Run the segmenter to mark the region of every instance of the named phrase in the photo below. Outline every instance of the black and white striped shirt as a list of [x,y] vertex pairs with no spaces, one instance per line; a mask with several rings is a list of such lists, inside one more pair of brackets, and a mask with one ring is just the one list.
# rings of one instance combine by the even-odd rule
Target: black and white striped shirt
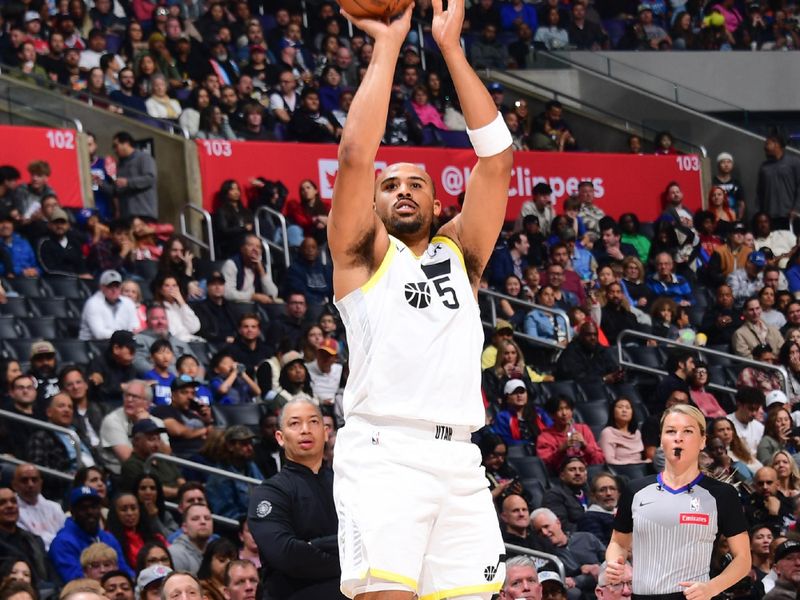
[[736,490],[731,486],[701,474],[689,484],[677,489],[672,489],[664,483],[660,474],[633,481],[623,493],[614,522],[614,529],[622,533],[633,533],[633,593],[639,595],[658,595],[682,592],[679,582],[693,581],[698,582],[708,581],[711,556],[716,537],[720,534],[730,537],[746,531],[748,525]]

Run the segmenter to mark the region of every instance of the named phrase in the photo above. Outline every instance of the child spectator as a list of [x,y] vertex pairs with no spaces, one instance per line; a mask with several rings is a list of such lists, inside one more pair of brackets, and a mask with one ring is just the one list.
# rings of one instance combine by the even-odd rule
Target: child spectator
[[220,352],[212,358],[210,366],[213,376],[210,381],[210,385],[213,395],[215,404],[239,404],[252,402],[254,397],[260,396],[261,391],[257,383],[247,375],[244,365],[236,363],[231,355],[226,352]]
[[153,402],[155,405],[162,406],[171,404],[171,383],[175,378],[175,374],[170,370],[170,366],[174,360],[174,354],[172,346],[168,340],[162,339],[158,339],[150,346],[150,355],[154,368],[143,374],[145,379],[152,382],[153,388]]
[[[197,359],[193,355],[184,354],[176,361],[176,370],[178,375],[187,375],[196,380],[199,380],[201,368]],[[205,405],[210,405],[213,397],[211,390],[204,384],[200,384],[196,387],[195,398],[198,404]]]

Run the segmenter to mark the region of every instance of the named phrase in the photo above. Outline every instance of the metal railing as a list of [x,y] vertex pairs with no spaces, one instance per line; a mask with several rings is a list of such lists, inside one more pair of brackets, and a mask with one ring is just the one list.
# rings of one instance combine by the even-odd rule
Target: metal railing
[[[736,362],[759,369],[777,371],[783,382],[783,390],[789,397],[790,393],[788,375],[785,368],[779,365],[775,365],[708,348],[683,344],[675,340],[633,330],[627,329],[619,333],[617,339],[617,357],[620,366],[652,374],[664,376],[669,375],[668,371],[634,363],[625,359],[622,341],[625,337],[630,337],[659,342],[670,346],[689,349],[701,355],[708,355],[721,357],[732,362]],[[705,387],[735,394],[738,389],[720,384],[709,382]]]
[[[213,521],[229,526],[238,528],[240,524],[239,522],[231,518],[216,514],[212,512],[211,516]],[[178,512],[178,507],[177,503],[169,501],[165,501],[165,506],[171,510]]]
[[71,482],[73,480],[73,476],[69,474],[27,461],[18,458],[10,455],[0,455],[0,461],[5,462],[19,466],[20,465],[32,465],[38,469],[43,475],[57,479]]
[[[260,206],[255,213],[255,231],[256,235],[270,246],[283,254],[285,267],[288,269],[291,263],[291,256],[289,248],[288,235],[288,228],[285,216],[278,211],[266,206]],[[281,233],[282,244],[279,244],[264,236],[261,231],[260,218],[262,214],[267,218],[277,220]]]
[[[112,106],[123,112],[116,116],[131,118],[151,125],[168,133],[182,137],[186,139],[190,139],[188,131],[178,123],[165,119],[160,119],[132,108],[118,104],[108,97],[100,97],[83,90],[74,90],[69,86],[33,75],[26,75],[23,80],[38,87],[55,92],[59,92],[73,99],[81,101],[93,107],[97,102],[102,110],[106,108],[102,105]],[[20,69],[4,64],[0,64],[0,74],[11,76],[22,73]],[[58,115],[61,119],[70,120],[68,116]]]
[[265,263],[265,271],[273,280],[272,263],[272,256],[270,247],[268,243],[262,238],[260,241],[262,246],[263,252],[263,259]]
[[[201,248],[207,251],[209,255],[209,259],[212,261],[216,260],[216,253],[215,244],[212,221],[210,213],[203,209],[187,203],[182,209],[179,216],[180,223],[181,235]],[[187,212],[197,212],[202,218],[205,225],[208,242],[195,236],[189,232],[187,217]]]
[[558,556],[535,550],[530,549],[512,544],[504,543],[506,550],[517,555],[524,555],[532,557],[545,559],[551,561],[555,564],[562,581],[565,581],[565,568],[562,560]]
[[76,465],[79,470],[83,465],[81,443],[79,436],[74,430],[59,426],[27,416],[4,410],[0,410],[0,417],[9,419],[42,429],[64,434],[68,436],[73,446],[76,453]]
[[[493,290],[485,289],[479,289],[479,295],[485,296],[491,298],[490,306],[491,322],[482,321],[483,325],[493,327],[496,325],[497,318],[497,307],[494,299],[504,299],[513,304],[524,306],[528,311],[536,309],[562,319],[565,325],[567,342],[571,341],[574,334],[567,313],[561,309],[548,307],[524,300],[512,297]],[[514,331],[514,337],[522,339],[534,344],[540,345],[555,350],[561,351],[565,348],[556,342],[528,335],[522,332]]]
[[258,485],[262,483],[262,480],[249,477],[228,471],[215,467],[198,463],[194,461],[160,453],[154,453],[147,458],[144,462],[144,469],[145,473],[150,473],[153,461],[157,460],[165,462],[170,462],[179,466],[188,468],[244,482],[253,485]]

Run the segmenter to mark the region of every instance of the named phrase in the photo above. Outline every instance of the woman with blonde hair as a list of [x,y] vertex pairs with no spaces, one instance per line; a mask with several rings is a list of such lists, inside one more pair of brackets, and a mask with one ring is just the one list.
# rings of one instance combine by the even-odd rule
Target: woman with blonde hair
[[792,498],[800,494],[800,469],[791,454],[785,450],[779,450],[773,454],[769,464],[777,472],[778,486],[778,491],[788,498]]
[[764,465],[754,457],[753,457],[747,446],[740,438],[731,420],[727,417],[719,417],[712,420],[709,430],[710,437],[715,437],[721,439],[725,445],[729,456],[736,461],[747,467],[750,472],[750,479],[757,470]]
[[[687,599],[708,600],[733,585],[747,575],[751,567],[750,541],[747,531],[748,526],[737,491],[730,485],[703,474],[699,466],[699,457],[706,444],[706,419],[696,407],[685,404],[676,404],[666,409],[661,419],[660,440],[665,456],[664,472],[633,481],[620,500],[614,522],[614,529],[606,553],[607,569],[606,574],[607,584],[622,584],[627,558],[632,550],[632,560],[637,566],[633,573],[632,590],[634,595],[677,596],[681,588]],[[709,572],[713,549],[719,533],[727,538],[733,560],[713,579]]]
[[497,357],[494,366],[484,370],[482,387],[489,401],[499,406],[503,404],[504,397],[503,390],[506,382],[512,379],[520,379],[536,383],[544,381],[552,381],[552,376],[543,376],[525,364],[524,357],[520,348],[513,340],[501,340],[498,345]]

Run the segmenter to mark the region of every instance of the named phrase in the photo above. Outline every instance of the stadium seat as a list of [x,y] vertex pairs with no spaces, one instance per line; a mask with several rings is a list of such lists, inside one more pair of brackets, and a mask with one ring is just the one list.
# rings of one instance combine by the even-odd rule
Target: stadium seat
[[[701,355],[708,365],[729,366],[735,362],[731,358],[707,353],[703,353],[701,350]],[[730,347],[727,345],[721,344],[723,345],[709,345],[707,349],[716,350],[721,352],[730,353]]]
[[36,278],[20,277],[10,281],[11,288],[21,296],[27,298],[39,298],[53,295],[42,279]]
[[27,335],[27,330],[20,323],[16,317],[10,316],[0,316],[0,339],[13,339],[23,337],[31,337]]
[[27,298],[21,297],[8,297],[6,303],[0,305],[0,314],[5,315],[11,315],[17,317],[24,317],[31,316],[33,312],[32,308]]
[[196,357],[199,359],[201,363],[206,364],[209,362],[212,355],[208,342],[202,341],[204,342],[189,342],[189,345]]
[[550,488],[548,471],[542,460],[536,456],[527,456],[511,459],[509,456],[508,461],[518,473],[521,479],[536,479],[542,482],[545,488]]
[[79,317],[81,312],[75,313],[72,306],[68,303],[66,298],[57,296],[56,297],[34,298],[30,298],[30,303],[36,314],[43,316],[50,316],[59,318],[72,317]]
[[586,401],[577,383],[573,381],[556,381],[554,382],[543,382],[541,385],[544,392],[548,399],[557,395],[565,395],[573,400],[574,403],[577,404]]
[[727,385],[727,380],[728,380],[725,367],[721,365],[709,365],[708,370],[709,382],[714,383],[720,385]]
[[80,300],[84,300],[91,294],[89,289],[80,279],[71,277],[57,277],[47,279],[47,286],[52,290],[53,295],[60,296],[70,299]]
[[631,362],[641,366],[664,370],[666,362],[665,358],[662,354],[658,347],[646,346],[639,346],[637,347],[626,347],[625,350]]
[[606,466],[611,473],[615,475],[623,478],[629,481],[643,477],[644,477],[650,473],[650,469],[647,463],[641,463],[643,464],[615,465],[607,464]]
[[258,423],[261,417],[267,410],[266,405],[261,403],[246,403],[248,404],[230,405],[219,405],[215,404],[211,406],[212,412],[217,426],[225,428],[235,425],[246,425],[257,434],[259,433]]
[[39,338],[52,341],[58,337],[55,317],[51,316],[40,316],[36,317],[31,317],[19,318],[18,322],[22,323],[27,329],[30,337]]
[[507,459],[513,459],[527,457],[532,455],[531,448],[530,446],[522,444],[515,444],[507,447]]
[[24,361],[29,362],[31,346],[35,340],[27,337],[18,337],[3,340],[5,350],[9,357],[13,358],[21,362]]
[[85,341],[73,339],[55,339],[53,342],[59,356],[61,363],[71,363],[81,365],[86,365],[92,358],[92,354],[90,351],[89,343]]
[[587,402],[576,405],[576,413],[580,415],[584,424],[590,427],[595,438],[599,440],[600,433],[607,424],[609,411],[608,402],[603,400],[597,401]]
[[602,383],[580,383],[578,386],[586,402],[603,401],[607,403],[612,398],[606,386]]
[[154,281],[158,273],[159,263],[153,260],[138,260],[134,262],[133,274],[142,280],[140,284],[140,288],[149,288],[149,284]]
[[60,337],[71,339],[77,338],[79,334],[80,324],[80,319],[68,317],[60,318],[56,318],[58,332]]
[[530,503],[532,507],[537,508],[542,506],[543,497],[545,492],[545,487],[540,479],[534,478],[521,478],[520,483],[525,491],[530,495],[531,499]]

